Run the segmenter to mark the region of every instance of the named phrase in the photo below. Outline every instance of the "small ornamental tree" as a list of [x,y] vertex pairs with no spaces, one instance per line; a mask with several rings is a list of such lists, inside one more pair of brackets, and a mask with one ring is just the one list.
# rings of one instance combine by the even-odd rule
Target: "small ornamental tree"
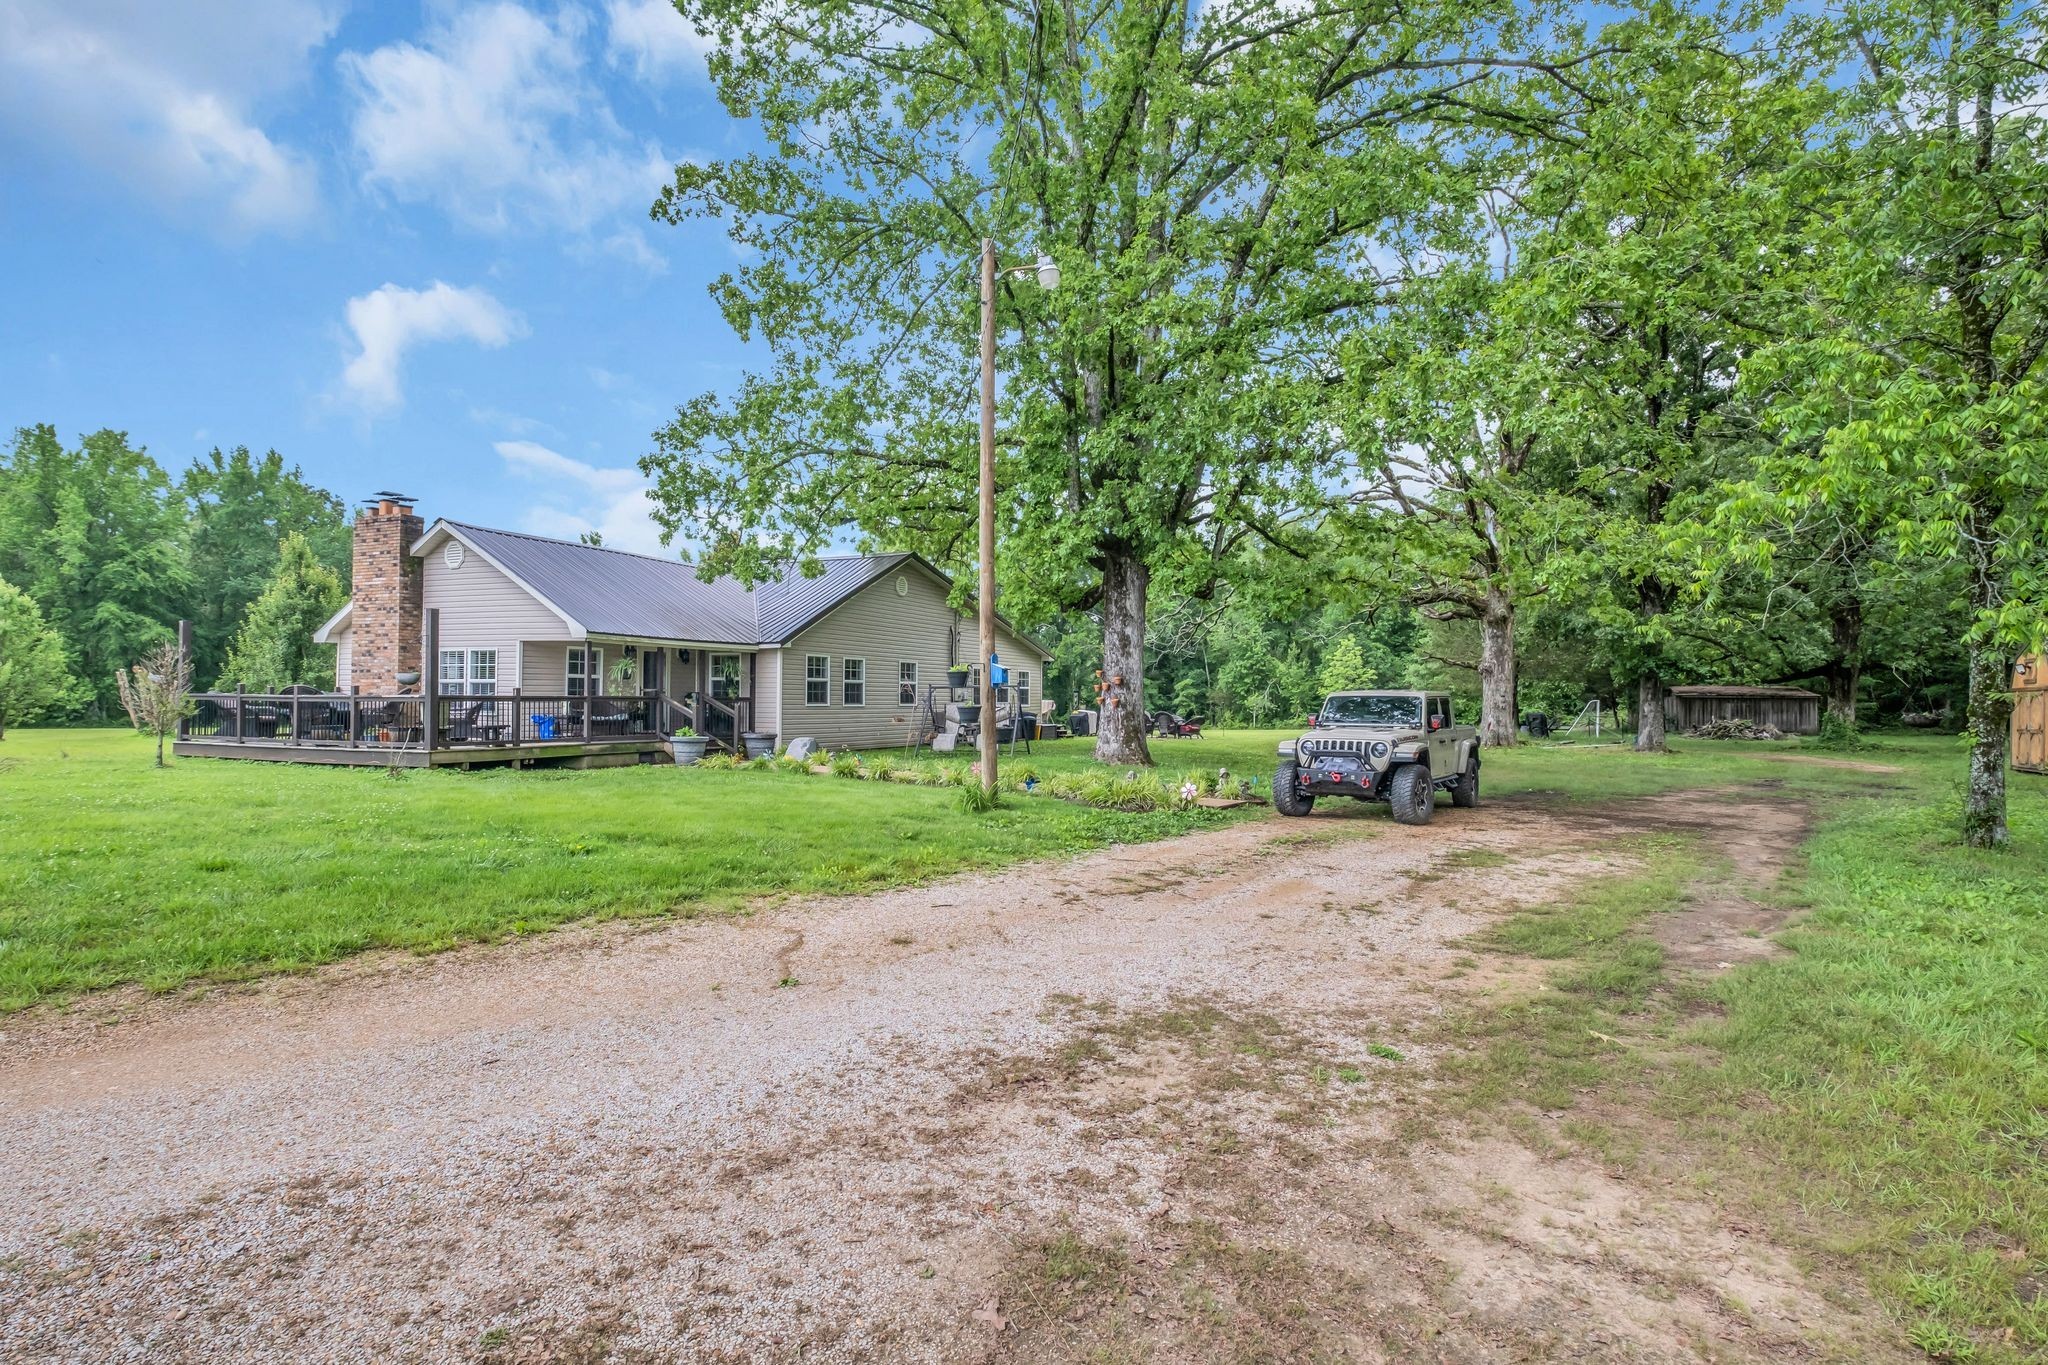
[[253,601],[231,646],[219,685],[223,690],[239,685],[256,692],[273,693],[297,683],[331,690],[335,679],[334,651],[313,641],[313,634],[341,605],[346,595],[338,576],[318,560],[306,539],[292,532],[279,545],[277,567],[260,595]]
[[7,725],[35,719],[66,704],[75,689],[60,636],[45,621],[33,598],[5,581],[0,579],[0,738],[4,738]]
[[190,712],[190,663],[175,642],[165,642],[152,648],[140,662],[115,674],[119,700],[137,730],[156,736],[156,767],[164,767],[164,740],[176,731],[179,721]]

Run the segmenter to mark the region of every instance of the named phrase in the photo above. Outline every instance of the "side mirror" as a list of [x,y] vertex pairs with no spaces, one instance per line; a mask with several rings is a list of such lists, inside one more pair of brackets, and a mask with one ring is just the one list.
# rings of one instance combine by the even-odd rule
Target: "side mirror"
[[1443,728],[1445,722],[1442,716],[1430,716],[1428,727],[1432,732]]

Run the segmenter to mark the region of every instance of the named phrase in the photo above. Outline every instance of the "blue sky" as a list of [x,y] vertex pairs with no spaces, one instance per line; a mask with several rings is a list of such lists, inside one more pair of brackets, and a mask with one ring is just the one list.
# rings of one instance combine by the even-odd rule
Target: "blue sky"
[[659,551],[635,463],[674,404],[737,379],[745,355],[705,292],[737,259],[715,224],[655,225],[645,213],[675,161],[742,151],[751,135],[722,111],[705,80],[704,45],[663,0],[589,0],[565,5],[385,0],[0,0],[0,426],[52,422],[67,439],[103,426],[125,429],[173,473],[213,446],[274,448],[351,502],[388,487],[418,495],[422,512],[565,536],[596,527],[619,547]]

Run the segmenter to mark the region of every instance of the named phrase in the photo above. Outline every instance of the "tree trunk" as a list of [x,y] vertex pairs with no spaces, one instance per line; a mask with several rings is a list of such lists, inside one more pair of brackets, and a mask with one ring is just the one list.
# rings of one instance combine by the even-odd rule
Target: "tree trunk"
[[1964,841],[1973,848],[1990,848],[2004,846],[2009,840],[2006,809],[2006,766],[2013,701],[2010,689],[2014,660],[2009,652],[1986,641],[1971,647],[1966,729],[1970,740],[1968,777],[1963,822]]
[[1143,682],[1145,630],[1149,569],[1140,559],[1121,553],[1112,553],[1105,564],[1103,589],[1104,680],[1107,690],[1101,710],[1095,758],[1104,763],[1149,766],[1152,762],[1146,736],[1148,727]]
[[1856,723],[1862,656],[1862,621],[1861,604],[1852,598],[1837,605],[1832,614],[1830,624],[1835,659],[1827,672],[1827,713],[1853,730]]
[[1664,709],[1664,689],[1661,676],[1654,668],[1647,668],[1640,674],[1638,684],[1635,750],[1639,752],[1663,752],[1666,748],[1666,731]]
[[164,750],[164,735],[160,730],[156,735],[156,743],[155,766],[159,768],[165,767]]
[[1516,712],[1517,676],[1514,636],[1515,607],[1511,599],[1496,587],[1487,588],[1481,622],[1481,646],[1479,668],[1482,695],[1480,725],[1480,742],[1487,747],[1509,747],[1517,743],[1518,719]]

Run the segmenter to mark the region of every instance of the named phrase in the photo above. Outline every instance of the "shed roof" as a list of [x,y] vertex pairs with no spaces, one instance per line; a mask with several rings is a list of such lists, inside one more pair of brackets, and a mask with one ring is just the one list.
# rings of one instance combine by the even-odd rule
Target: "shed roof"
[[1818,695],[1805,689],[1776,686],[1702,685],[1673,686],[1669,691],[1674,696],[1699,699],[1761,699],[1765,698],[1819,700]]

